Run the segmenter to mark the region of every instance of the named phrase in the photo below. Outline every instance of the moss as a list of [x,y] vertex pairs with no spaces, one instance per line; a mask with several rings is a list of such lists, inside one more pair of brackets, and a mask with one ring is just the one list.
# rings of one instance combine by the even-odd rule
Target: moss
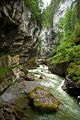
[[33,21],[37,20],[38,25],[41,27],[42,26],[41,23],[41,10],[42,12],[41,7],[43,4],[42,0],[25,0],[25,4],[28,9],[29,9],[32,14],[31,13],[32,17],[31,15],[31,20]]
[[23,94],[19,95],[15,102],[15,109],[17,117],[19,120],[27,120],[28,118],[27,114],[28,102],[27,96]]
[[16,103],[16,108],[19,110],[24,110],[22,109],[27,108],[26,104],[27,100],[27,97],[24,95],[20,95],[16,100],[15,105]]
[[[2,80],[10,73],[12,72],[12,67],[8,66],[9,67],[3,67],[5,68],[1,67],[0,70],[0,80]],[[0,81],[0,82],[1,82],[2,81]]]
[[68,77],[74,81],[78,83],[80,83],[80,62],[78,61],[79,62],[74,62],[70,63],[70,64],[67,70],[68,74]]
[[41,110],[46,112],[49,111],[57,111],[59,107],[59,103],[60,104],[58,100],[48,92],[45,88],[41,87],[38,87],[36,88],[32,91],[30,92],[29,96],[30,102],[31,100],[31,105],[38,110],[40,110],[41,108]]
[[[35,92],[40,90],[41,91],[45,90],[45,95],[48,95],[46,89],[44,87],[38,86],[40,87],[36,87],[33,91],[30,92],[29,97],[32,98],[32,99],[37,97],[37,92]],[[38,98],[39,96],[41,94],[38,94]]]
[[79,43],[80,43],[80,23],[78,23],[80,22],[76,23],[74,31],[72,35],[74,42]]
[[16,82],[16,79],[12,70],[12,67],[7,67],[3,68],[0,68],[0,95],[2,95],[9,87],[10,86]]

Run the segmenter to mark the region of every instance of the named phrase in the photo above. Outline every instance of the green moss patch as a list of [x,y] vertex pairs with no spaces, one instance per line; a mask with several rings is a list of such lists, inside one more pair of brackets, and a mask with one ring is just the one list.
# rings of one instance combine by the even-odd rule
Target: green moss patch
[[74,62],[70,63],[70,64],[67,70],[68,74],[68,77],[80,85],[80,62]]
[[34,108],[41,109],[41,110],[46,112],[49,111],[57,111],[59,107],[60,102],[53,96],[45,89],[42,87],[38,87],[36,88],[31,92],[29,94],[29,98],[31,102],[31,104]]
[[0,69],[0,83],[1,81],[1,80],[5,78],[6,76],[7,78],[9,74],[12,73],[12,67],[8,67],[10,66],[6,67],[3,68],[2,66]]

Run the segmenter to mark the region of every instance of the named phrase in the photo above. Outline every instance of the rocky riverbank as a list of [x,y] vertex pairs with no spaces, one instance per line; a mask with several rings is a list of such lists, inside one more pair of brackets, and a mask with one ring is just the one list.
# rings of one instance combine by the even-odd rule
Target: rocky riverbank
[[[54,112],[58,110],[59,109],[59,105],[60,103],[53,95],[52,96],[47,87],[43,88],[45,87],[40,83],[43,81],[45,81],[46,77],[46,76],[42,74],[42,73],[38,75],[38,71],[32,70],[28,71],[28,69],[22,69],[21,65],[19,69],[19,65],[17,69],[17,67],[13,69],[12,68],[13,72],[13,73],[15,77],[12,81],[10,85],[9,83],[9,86],[5,88],[3,85],[3,84],[5,80],[5,79],[3,81],[0,85],[0,89],[3,91],[0,91],[1,95],[0,96],[0,102],[1,100],[0,104],[1,106],[0,110],[2,114],[1,115],[1,119],[4,120],[4,117],[16,120],[18,118],[19,120],[23,120],[21,119],[26,116],[23,115],[25,114],[27,110],[31,109],[36,111],[37,110],[47,112],[52,112],[50,111]],[[39,69],[39,73],[41,70],[43,73],[45,65],[42,65],[44,66]],[[9,80],[7,79],[6,79],[7,82]],[[6,116],[3,115],[6,113]],[[47,69],[46,67],[45,72]],[[36,72],[31,72],[34,71]],[[26,79],[25,77],[26,75]],[[6,107],[7,105],[7,109]],[[31,76],[32,75],[34,76]],[[6,83],[5,84],[6,86]]]

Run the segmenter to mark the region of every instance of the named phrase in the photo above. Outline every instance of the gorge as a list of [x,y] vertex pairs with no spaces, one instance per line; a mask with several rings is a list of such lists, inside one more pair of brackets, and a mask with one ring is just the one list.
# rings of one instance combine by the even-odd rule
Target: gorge
[[80,17],[79,13],[80,5],[80,0],[49,0],[45,2],[45,0],[1,0],[0,3],[0,120],[69,120],[80,120]]

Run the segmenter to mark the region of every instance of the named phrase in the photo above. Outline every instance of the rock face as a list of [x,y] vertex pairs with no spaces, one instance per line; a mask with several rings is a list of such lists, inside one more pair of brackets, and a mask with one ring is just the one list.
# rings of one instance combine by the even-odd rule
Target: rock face
[[37,109],[47,112],[48,111],[57,111],[59,107],[59,101],[54,97],[46,90],[42,87],[36,87],[31,93],[30,91],[29,97],[31,106],[32,106]]
[[37,41],[40,30],[40,29],[37,23],[37,20],[30,20],[32,19],[32,15],[28,8],[25,5],[24,0],[7,0],[9,1],[3,0],[5,1],[0,2],[0,52],[5,53],[7,53],[11,55],[11,56],[18,55],[19,55],[19,63],[24,63],[29,60],[31,60],[31,59],[33,56],[36,57],[37,51]]
[[14,107],[10,106],[8,106],[10,105],[3,102],[0,102],[0,120],[16,120],[16,118],[17,120],[16,115],[14,111]]
[[76,97],[80,96],[80,85],[79,85],[75,82],[68,78],[66,78],[64,85],[62,88],[65,90],[71,95],[75,97]]
[[69,8],[72,3],[73,2],[76,0],[69,1],[71,0],[63,0],[65,1],[61,1],[59,4],[59,6],[56,10],[55,8],[55,13],[53,17],[53,25],[55,32],[58,28],[58,23],[60,18],[63,17],[66,12],[66,11],[68,8],[68,6]]
[[55,36],[55,32],[54,32],[53,28],[44,28],[41,30],[40,37],[41,44],[40,53],[41,57],[48,57],[50,55],[51,51],[51,46],[55,44],[56,41],[54,40]]
[[9,55],[4,55],[0,56],[0,67],[1,67],[14,66],[19,64],[19,60],[20,60],[19,54],[17,54],[13,56]]
[[15,76],[12,70],[12,68],[8,67],[4,68],[0,68],[0,95],[5,92],[6,89],[9,88],[10,85],[14,82],[15,78]]
[[68,66],[67,63],[62,63],[60,64],[48,64],[49,69],[52,73],[62,76],[66,76],[66,71]]

